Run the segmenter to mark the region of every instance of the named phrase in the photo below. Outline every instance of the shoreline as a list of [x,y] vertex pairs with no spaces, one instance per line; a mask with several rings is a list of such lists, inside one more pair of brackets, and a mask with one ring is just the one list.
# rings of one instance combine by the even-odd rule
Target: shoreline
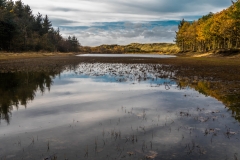
[[[39,69],[46,68],[44,69],[54,66],[62,66],[70,64],[85,63],[98,63],[96,62],[103,63],[144,63],[151,64],[149,63],[158,64],[169,65],[183,67],[197,67],[210,68],[213,66],[219,67],[221,68],[226,66],[232,66],[231,70],[235,70],[236,68],[240,68],[240,63],[239,58],[235,58],[230,56],[226,57],[220,56],[205,57],[197,56],[199,57],[193,56],[179,56],[172,58],[165,58],[133,57],[87,57],[76,56],[75,57],[76,53],[57,53],[51,54],[53,53],[47,54],[42,53],[40,54],[35,54],[29,57],[28,54],[24,54],[20,53],[21,54],[15,54],[6,56],[6,59],[0,58],[0,72],[14,71],[18,71],[27,68],[31,70],[36,71],[35,66],[41,67]],[[234,73],[240,73],[239,71]],[[236,55],[239,56],[240,58],[240,55]]]
[[67,53],[55,52],[26,52],[20,53],[22,52],[15,53],[11,52],[7,53],[9,52],[0,52],[0,61],[5,60],[21,59],[32,58],[38,58],[49,57],[60,56],[58,57],[67,56],[73,56],[77,54],[72,52]]
[[[96,53],[78,52],[70,52],[68,53],[56,52],[15,52],[17,53],[10,52],[0,52],[0,61],[16,59],[23,59],[34,58],[53,57],[66,57],[78,55],[83,54],[104,54],[102,53]],[[193,52],[175,53],[163,53],[154,52],[150,53],[115,53],[118,54],[145,54],[164,55],[173,55],[178,57],[193,58],[209,57],[210,58],[214,57],[215,58],[223,58],[221,57],[228,58],[239,58],[240,60],[240,53],[229,53],[225,54],[217,52]],[[114,54],[112,53],[105,53],[108,54]]]

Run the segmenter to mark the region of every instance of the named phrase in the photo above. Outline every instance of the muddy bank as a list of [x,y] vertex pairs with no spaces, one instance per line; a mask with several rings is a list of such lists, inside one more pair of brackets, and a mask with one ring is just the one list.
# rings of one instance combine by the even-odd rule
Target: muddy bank
[[240,63],[239,59],[219,58],[209,58],[205,57],[199,58],[188,58],[184,57],[170,58],[160,59],[162,58],[128,58],[124,57],[120,58],[108,57],[88,57],[66,56],[56,56],[52,57],[28,58],[16,59],[4,60],[0,60],[0,72],[2,73],[6,72],[29,71],[44,71],[61,70],[67,65],[71,65],[73,66],[79,63],[94,63],[98,62],[103,63],[147,63],[171,65],[166,67],[171,70],[178,70],[178,75],[189,77],[198,77],[197,79],[209,80],[236,81],[240,81]]
[[217,49],[219,50],[214,50],[203,52],[194,52],[190,51],[182,52],[178,52],[176,55],[180,57],[216,57],[233,58],[240,58],[240,49]]
[[[177,69],[181,72],[184,71],[187,75],[186,71],[190,71],[200,77],[204,78],[205,76],[209,76],[217,78],[223,77],[233,79],[239,78],[240,77],[236,74],[240,71],[239,67],[240,63],[239,59],[233,59],[217,57],[207,58],[208,57],[196,58],[183,57],[171,58],[160,59],[150,58],[127,58],[123,57],[121,58],[107,57],[101,58],[103,57],[87,57],[65,56],[56,56],[52,57],[27,58],[16,59],[0,60],[0,72],[5,72],[26,71],[24,70],[33,71],[59,69],[66,65],[72,65],[84,62],[87,63],[93,63],[97,62],[106,63],[149,63],[158,64],[158,63],[162,64],[171,65],[170,68]],[[226,77],[225,74],[232,75]]]

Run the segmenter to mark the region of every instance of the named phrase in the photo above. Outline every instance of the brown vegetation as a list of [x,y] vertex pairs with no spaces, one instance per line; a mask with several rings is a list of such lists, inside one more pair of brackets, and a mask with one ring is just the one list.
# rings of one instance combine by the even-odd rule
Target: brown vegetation
[[0,60],[16,59],[31,58],[45,57],[56,56],[69,56],[77,54],[72,52],[67,53],[55,52],[30,52],[16,53],[0,52]]
[[113,53],[117,54],[128,53],[163,53],[165,54],[170,53],[172,54],[177,53],[179,52],[179,48],[175,45],[177,44],[167,43],[152,43],[146,44],[134,43],[130,43],[132,44],[124,45],[116,45],[118,44],[112,45],[102,45],[95,47],[81,47],[81,52],[86,53]]

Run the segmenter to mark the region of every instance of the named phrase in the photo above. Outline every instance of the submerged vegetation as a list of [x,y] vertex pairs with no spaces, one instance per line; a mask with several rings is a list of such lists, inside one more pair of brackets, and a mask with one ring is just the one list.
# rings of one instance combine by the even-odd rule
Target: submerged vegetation
[[233,53],[235,52],[239,52],[240,42],[240,1],[238,0],[236,2],[232,2],[232,5],[228,8],[220,12],[214,14],[210,12],[209,14],[204,16],[196,21],[190,22],[183,20],[180,23],[178,27],[179,30],[176,34],[176,44],[180,47],[181,51],[192,51],[205,52],[209,51],[220,50],[220,52],[229,52]]
[[[2,113],[1,118],[9,121],[12,106],[20,104],[26,105],[28,100],[33,100],[35,93],[39,88],[43,94],[45,88],[50,90],[52,79],[62,71],[66,69],[69,70],[74,70],[79,68],[78,63],[93,63],[92,66],[85,67],[83,70],[84,73],[90,70],[94,72],[97,67],[93,64],[98,63],[108,63],[109,67],[112,62],[113,63],[136,64],[131,66],[136,69],[141,63],[150,64],[155,69],[154,71],[158,78],[170,78],[177,82],[180,88],[191,87],[205,95],[214,97],[224,103],[232,113],[236,120],[240,121],[239,100],[240,90],[239,85],[240,77],[238,73],[240,72],[239,63],[238,59],[210,58],[212,59],[202,58],[184,58],[164,59],[142,58],[111,58],[106,57],[104,58],[72,57],[45,57],[47,58],[25,59],[2,61],[0,66],[1,78],[0,77],[1,84],[0,92],[4,95],[0,100],[0,112]],[[148,78],[144,73],[139,77],[135,75],[141,82]],[[121,75],[121,73],[115,73],[114,67],[110,67],[112,69],[113,75]],[[121,69],[120,71],[126,74],[131,71]],[[123,76],[119,81],[125,81]],[[90,74],[97,76],[95,73]],[[162,64],[160,68],[158,64]],[[15,73],[9,73],[11,72],[17,72]]]
[[160,43],[144,44],[136,43],[132,43],[128,45],[102,45],[95,47],[83,47],[81,48],[81,52],[88,53],[115,53],[119,54],[124,53],[171,53],[171,54],[180,52],[179,51],[179,48],[175,45],[177,44],[167,43]]
[[78,51],[80,46],[79,42],[75,36],[71,37],[70,36],[66,39],[61,36],[59,29],[54,29],[50,20],[48,16],[43,16],[39,12],[37,15],[33,15],[32,11],[29,5],[24,5],[21,0],[16,1],[8,0],[0,0],[0,51],[22,52],[23,51],[38,51],[65,52]]
[[[232,76],[239,71],[239,62],[223,59],[219,61],[196,59],[191,58],[159,59],[146,59],[144,63],[137,61],[142,59],[133,58],[125,64],[123,60],[112,64],[111,60],[117,59],[97,59],[74,57],[53,57],[27,60],[15,60],[15,65],[10,66],[8,61],[0,62],[14,71],[20,71],[18,64],[26,67],[25,72],[7,73],[0,73],[0,90],[5,94],[0,101],[2,123],[1,142],[2,148],[1,153],[2,159],[19,157],[23,159],[132,159],[218,159],[224,157],[238,159],[239,142],[239,112],[230,104],[236,104],[239,99],[221,99],[221,95],[230,96],[239,94],[239,75]],[[222,103],[206,96],[214,96],[220,94],[218,100],[228,104],[226,110]],[[19,107],[19,111],[14,111],[15,106],[18,110],[18,104],[28,105],[28,109],[23,110],[24,106]],[[7,128],[21,132],[14,134],[8,134]],[[41,97],[41,93],[51,88],[51,92]],[[224,72],[232,67],[235,72]],[[204,72],[205,67],[211,68],[208,73]],[[188,88],[194,88],[202,94]],[[35,129],[29,131],[27,127]],[[221,68],[222,63],[227,64]],[[29,104],[35,97],[35,101]],[[105,63],[98,63],[101,60]]]

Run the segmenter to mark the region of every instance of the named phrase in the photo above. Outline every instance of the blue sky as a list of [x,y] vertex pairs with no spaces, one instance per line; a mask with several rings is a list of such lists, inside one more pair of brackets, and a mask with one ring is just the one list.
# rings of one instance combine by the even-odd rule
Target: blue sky
[[122,44],[122,45],[135,42],[143,43],[168,42],[173,42],[177,28],[177,25],[180,20],[184,18],[190,21],[195,20],[204,15],[210,12],[218,12],[231,5],[231,0],[67,0],[69,1],[61,0],[43,0],[39,1],[27,0],[23,0],[24,4],[29,4],[35,15],[39,12],[44,15],[47,14],[52,22],[54,27],[60,27],[61,33],[64,37],[71,35],[75,35],[83,46],[94,46],[104,44]]

